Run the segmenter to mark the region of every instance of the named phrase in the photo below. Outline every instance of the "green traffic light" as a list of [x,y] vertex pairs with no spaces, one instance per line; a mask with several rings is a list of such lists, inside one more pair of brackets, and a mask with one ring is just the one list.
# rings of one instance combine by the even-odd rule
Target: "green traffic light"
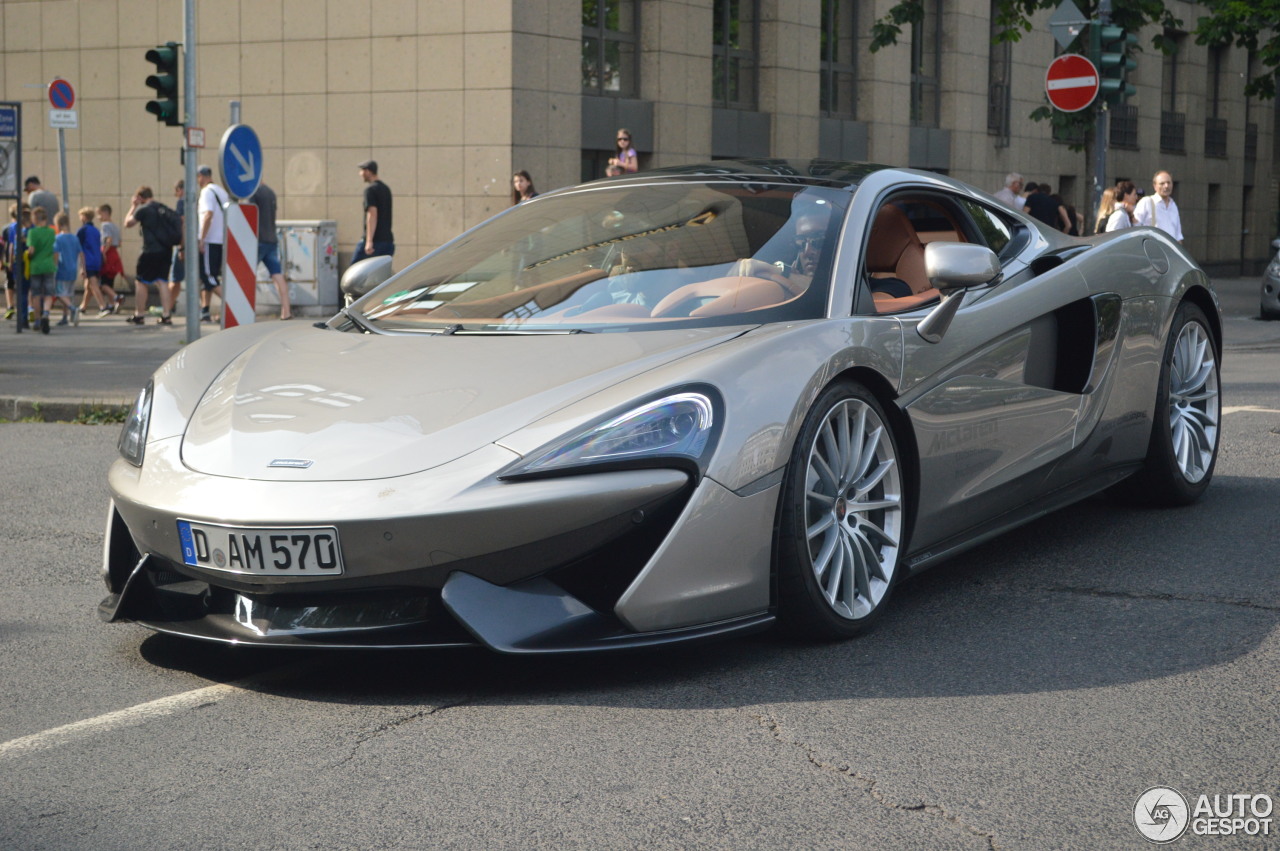
[[179,45],[173,41],[146,51],[145,59],[154,65],[156,73],[149,75],[144,83],[156,92],[156,99],[147,102],[146,110],[151,113],[168,126],[180,126],[182,122],[179,106],[179,81],[178,70],[180,54]]
[[1135,87],[1127,82],[1127,74],[1137,68],[1137,61],[1128,55],[1139,40],[1137,36],[1116,25],[1091,25],[1089,44],[1091,57],[1100,72],[1099,95],[1114,106],[1137,93]]

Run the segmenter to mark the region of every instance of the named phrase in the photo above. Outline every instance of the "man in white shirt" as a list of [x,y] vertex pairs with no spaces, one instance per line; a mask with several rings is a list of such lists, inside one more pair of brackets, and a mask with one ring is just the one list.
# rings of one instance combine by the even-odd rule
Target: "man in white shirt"
[[1178,207],[1172,198],[1173,182],[1170,172],[1160,171],[1153,176],[1153,194],[1143,199],[1139,202],[1135,211],[1135,224],[1140,225],[1154,226],[1164,231],[1180,243],[1184,240]]
[[1004,188],[995,193],[995,197],[1011,208],[1020,212],[1024,211],[1025,203],[1020,195],[1024,184],[1023,176],[1018,173],[1011,173],[1006,176]]
[[209,310],[212,292],[222,298],[221,278],[223,266],[223,246],[225,235],[225,217],[224,208],[228,200],[225,190],[213,182],[211,166],[201,164],[197,171],[197,181],[200,188],[198,204],[198,228],[199,238],[202,322],[212,322]]

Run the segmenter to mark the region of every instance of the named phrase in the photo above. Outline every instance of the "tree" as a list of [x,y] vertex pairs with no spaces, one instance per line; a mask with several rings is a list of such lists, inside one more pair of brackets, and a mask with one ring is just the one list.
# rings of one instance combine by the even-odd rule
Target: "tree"
[[1216,47],[1233,43],[1250,51],[1261,66],[1261,73],[1249,80],[1244,95],[1269,99],[1277,97],[1277,82],[1280,78],[1280,0],[1206,0],[1204,4],[1212,14],[1198,18],[1196,30],[1197,43]]

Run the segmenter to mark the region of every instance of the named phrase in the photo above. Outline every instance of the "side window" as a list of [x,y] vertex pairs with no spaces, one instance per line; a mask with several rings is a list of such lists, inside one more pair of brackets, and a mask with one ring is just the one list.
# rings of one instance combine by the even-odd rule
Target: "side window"
[[1018,251],[1021,241],[1016,238],[1010,223],[994,211],[979,203],[968,199],[960,199],[960,203],[972,219],[977,230],[977,234],[988,247],[997,254],[1001,262],[1007,262]]

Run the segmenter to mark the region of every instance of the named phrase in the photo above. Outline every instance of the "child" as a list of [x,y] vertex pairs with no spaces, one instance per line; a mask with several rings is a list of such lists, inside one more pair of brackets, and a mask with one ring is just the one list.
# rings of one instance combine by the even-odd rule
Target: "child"
[[116,275],[123,276],[123,267],[118,248],[121,244],[121,230],[112,220],[112,206],[104,203],[98,207],[98,215],[101,222],[101,243],[103,258],[99,288],[104,297],[108,299],[105,309],[99,313],[99,317],[116,312],[124,301],[124,296],[116,293],[113,285]]
[[93,207],[83,207],[78,212],[81,225],[76,234],[81,250],[84,264],[85,284],[84,292],[79,310],[84,311],[87,307],[91,294],[98,305],[99,315],[105,315],[106,309],[99,283],[99,277],[102,264],[101,235],[94,222],[96,212]]
[[55,217],[57,233],[54,246],[56,261],[55,300],[63,302],[68,311],[57,324],[64,327],[69,321],[78,327],[80,310],[73,303],[75,284],[78,274],[82,252],[81,245],[77,237],[70,232],[70,220],[66,212],[59,211]]
[[15,242],[14,232],[18,216],[18,204],[10,204],[9,213],[12,223],[0,233],[0,265],[5,273],[6,281],[5,297],[6,301],[5,319],[12,319],[15,314],[15,279],[12,269],[12,258]]
[[44,335],[50,332],[49,312],[55,298],[56,272],[57,266],[54,246],[56,235],[53,229],[48,226],[48,213],[41,207],[35,207],[32,211],[32,225],[26,235],[30,272],[30,295],[34,312],[39,319],[39,329]]

